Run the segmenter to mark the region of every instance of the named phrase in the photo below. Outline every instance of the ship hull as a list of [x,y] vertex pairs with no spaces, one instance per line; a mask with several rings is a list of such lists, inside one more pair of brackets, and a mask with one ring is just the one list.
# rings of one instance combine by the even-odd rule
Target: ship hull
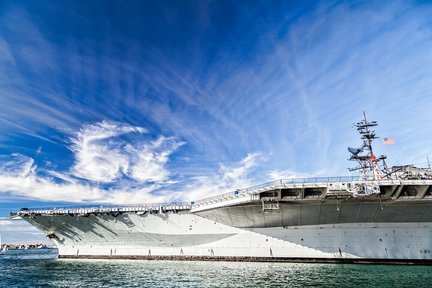
[[[219,260],[234,261],[276,261],[299,262],[360,263],[401,263],[432,264],[432,222],[365,222],[265,227],[234,227],[214,220],[203,213],[194,213],[187,211],[151,214],[123,213],[119,215],[104,214],[84,216],[73,216],[65,215],[24,217],[24,219],[49,235],[56,235],[52,238],[59,250],[59,258],[131,259]],[[262,217],[273,217],[278,213],[274,212],[262,213]]]

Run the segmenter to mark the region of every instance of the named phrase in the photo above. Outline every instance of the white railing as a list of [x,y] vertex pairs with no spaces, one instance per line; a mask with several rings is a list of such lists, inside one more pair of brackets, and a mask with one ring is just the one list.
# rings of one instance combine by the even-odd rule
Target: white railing
[[174,210],[178,211],[191,209],[191,202],[181,202],[179,203],[157,203],[134,205],[106,205],[94,206],[96,205],[88,206],[71,207],[51,208],[31,208],[33,209],[24,208],[19,211],[15,213],[11,213],[11,216],[16,216],[40,214],[47,215],[70,214],[75,214],[80,215],[102,213],[115,213],[130,212],[134,212],[165,211],[170,211]]
[[246,196],[247,195],[251,195],[270,190],[277,189],[285,188],[286,186],[300,184],[311,184],[313,183],[326,185],[333,182],[347,182],[360,181],[360,177],[350,176],[343,176],[341,177],[326,177],[304,178],[282,179],[269,182],[262,184],[249,187],[242,189],[238,189],[234,191],[214,196],[193,202],[193,208],[199,207],[204,205],[213,204],[217,202],[223,202],[234,199]]
[[309,184],[317,184],[325,188],[332,183],[360,183],[374,185],[417,185],[421,184],[428,185],[432,185],[432,180],[405,180],[397,179],[369,180],[365,181],[360,179],[360,177],[350,176],[343,176],[341,177],[324,177],[306,178],[284,179],[277,180],[258,185],[236,190],[229,192],[206,198],[197,201],[173,203],[153,203],[133,205],[97,205],[73,207],[51,208],[34,208],[30,209],[24,208],[15,213],[11,213],[11,216],[15,216],[35,214],[47,214],[51,215],[60,214],[78,214],[120,212],[158,211],[183,210],[189,210],[203,206],[224,202],[248,196],[252,199],[255,194],[276,189],[288,188],[293,185],[309,186]]

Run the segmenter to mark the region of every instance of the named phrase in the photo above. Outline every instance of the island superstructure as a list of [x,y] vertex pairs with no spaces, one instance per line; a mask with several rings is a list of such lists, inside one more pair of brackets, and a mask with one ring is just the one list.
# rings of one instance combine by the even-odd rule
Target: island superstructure
[[354,125],[362,137],[362,146],[358,148],[348,148],[351,160],[358,164],[351,171],[360,171],[359,177],[330,177],[295,179],[283,179],[193,202],[179,203],[40,209],[24,208],[10,216],[21,218],[43,231],[59,248],[59,258],[146,259],[208,260],[309,262],[336,263],[397,263],[432,264],[432,171],[410,165],[387,168],[384,155],[376,156],[372,148],[373,141],[377,138],[373,129],[378,124],[374,121],[369,122],[364,114],[364,119]]

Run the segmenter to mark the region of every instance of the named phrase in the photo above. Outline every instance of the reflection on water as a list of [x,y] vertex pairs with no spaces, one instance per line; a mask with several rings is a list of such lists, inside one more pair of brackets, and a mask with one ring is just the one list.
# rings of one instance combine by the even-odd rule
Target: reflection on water
[[0,255],[0,287],[91,287],[95,286],[104,287],[139,287],[144,285],[150,287],[314,287],[318,286],[325,287],[429,287],[432,282],[432,266],[402,266],[368,265],[302,264],[278,263],[216,262],[121,260],[57,260],[57,250],[19,250]]

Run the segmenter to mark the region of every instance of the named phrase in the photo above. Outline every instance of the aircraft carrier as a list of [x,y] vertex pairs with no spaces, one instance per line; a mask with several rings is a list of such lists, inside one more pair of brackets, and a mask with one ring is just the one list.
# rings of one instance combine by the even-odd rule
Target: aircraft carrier
[[369,122],[364,114],[364,119],[354,125],[362,138],[361,148],[348,148],[350,158],[357,166],[349,170],[359,172],[357,177],[341,177],[294,179],[283,179],[193,202],[179,203],[39,209],[24,208],[11,214],[11,218],[21,218],[43,231],[58,247],[60,258],[142,259],[209,260],[240,261],[269,261],[335,263],[432,264],[432,171],[428,168],[418,168],[411,165],[388,168],[385,161],[386,156],[373,154],[372,143],[377,137],[374,130],[377,125],[375,121]]

